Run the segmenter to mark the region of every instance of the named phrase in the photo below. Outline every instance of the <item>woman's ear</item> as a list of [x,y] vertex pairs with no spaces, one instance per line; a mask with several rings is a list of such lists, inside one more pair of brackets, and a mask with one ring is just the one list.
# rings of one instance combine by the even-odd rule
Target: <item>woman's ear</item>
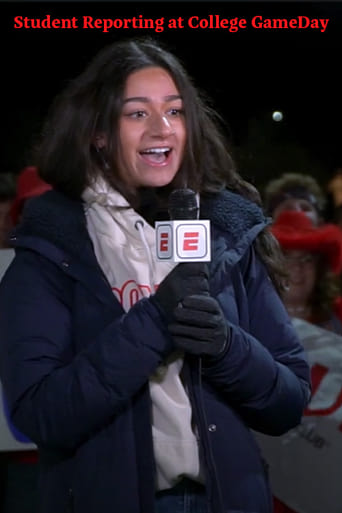
[[92,143],[96,151],[96,155],[97,155],[100,166],[104,168],[105,169],[109,169],[109,166],[106,155],[107,137],[103,134],[97,134],[97,135],[93,137]]
[[93,139],[93,144],[97,150],[101,150],[102,149],[106,146],[107,142],[107,139],[105,135],[100,133],[101,134],[97,134]]

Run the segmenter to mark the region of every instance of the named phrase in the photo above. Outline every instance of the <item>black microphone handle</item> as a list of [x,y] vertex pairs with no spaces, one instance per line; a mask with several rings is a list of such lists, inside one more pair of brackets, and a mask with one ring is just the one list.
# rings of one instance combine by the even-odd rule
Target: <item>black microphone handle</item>
[[[168,208],[169,214],[171,220],[179,221],[184,220],[195,220],[199,219],[199,209],[196,194],[192,189],[188,188],[184,188],[182,189],[176,189],[172,191],[169,197]],[[203,272],[209,276],[208,265],[206,262],[198,262],[197,265],[202,264]],[[200,274],[200,268],[199,271]]]

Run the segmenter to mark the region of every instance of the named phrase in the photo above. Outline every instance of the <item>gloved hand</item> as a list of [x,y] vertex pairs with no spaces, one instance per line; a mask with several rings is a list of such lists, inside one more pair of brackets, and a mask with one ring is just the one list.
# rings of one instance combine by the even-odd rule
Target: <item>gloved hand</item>
[[196,355],[207,355],[216,356],[222,353],[227,347],[229,335],[226,320],[218,302],[213,297],[204,295],[191,295],[184,298],[181,304],[175,309],[174,314],[175,322],[169,325],[168,328],[172,335],[175,345],[186,352]]
[[150,300],[154,302],[164,313],[169,324],[174,320],[173,313],[178,304],[187,296],[195,294],[204,294],[209,295],[209,272],[207,264],[201,262],[195,263],[188,262],[178,264],[166,277],[160,284],[155,294],[150,296]]

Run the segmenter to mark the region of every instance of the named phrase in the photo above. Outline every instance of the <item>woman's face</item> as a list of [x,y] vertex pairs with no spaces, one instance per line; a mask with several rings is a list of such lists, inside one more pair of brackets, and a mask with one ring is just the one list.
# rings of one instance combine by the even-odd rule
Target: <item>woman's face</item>
[[309,252],[298,250],[289,250],[284,253],[285,256],[286,270],[288,274],[288,289],[284,298],[286,303],[297,305],[306,305],[310,300],[315,286],[317,271],[317,256]]
[[120,162],[119,167],[122,179],[133,188],[146,187],[159,187],[167,185],[172,181],[179,169],[183,158],[186,139],[186,130],[182,98],[172,78],[164,69],[157,67],[149,67],[132,73],[128,78],[124,90],[123,105],[119,123]]

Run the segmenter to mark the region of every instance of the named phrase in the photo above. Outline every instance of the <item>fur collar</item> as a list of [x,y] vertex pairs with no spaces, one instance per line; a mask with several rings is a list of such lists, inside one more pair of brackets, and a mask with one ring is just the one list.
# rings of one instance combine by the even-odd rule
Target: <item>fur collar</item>
[[[70,199],[56,191],[52,190],[26,203],[21,224],[15,229],[14,234],[17,238],[28,237],[37,237],[48,241],[71,254],[79,254],[86,244],[90,242],[86,224],[82,201]],[[259,232],[268,223],[262,211],[257,205],[235,193],[226,190],[201,200],[201,215],[202,219],[208,219],[221,230],[230,235],[234,242],[238,242],[251,231]]]
[[87,230],[85,217],[81,200],[73,200],[56,191],[52,190],[30,200],[25,204],[21,223],[18,226],[14,231],[14,236],[17,240],[29,237],[39,238],[49,242],[72,255],[81,254],[86,243],[89,242],[89,236]]
[[207,198],[201,201],[201,218],[208,219],[221,230],[231,235],[233,241],[239,241],[243,236],[257,225],[266,226],[269,222],[265,217],[263,212],[259,206],[238,194],[225,190],[217,194]]

